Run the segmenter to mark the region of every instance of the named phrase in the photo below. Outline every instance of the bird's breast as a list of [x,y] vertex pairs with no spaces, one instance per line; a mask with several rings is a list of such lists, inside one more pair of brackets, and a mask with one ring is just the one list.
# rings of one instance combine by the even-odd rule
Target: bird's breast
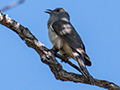
[[55,48],[59,50],[63,47],[63,41],[50,27],[49,30],[49,38]]
[[66,58],[68,59],[72,57],[73,57],[72,50],[70,46],[62,39],[54,32],[55,31],[50,28],[49,29],[49,38],[52,43],[54,48],[58,49],[59,51],[62,55],[66,54],[67,57]]

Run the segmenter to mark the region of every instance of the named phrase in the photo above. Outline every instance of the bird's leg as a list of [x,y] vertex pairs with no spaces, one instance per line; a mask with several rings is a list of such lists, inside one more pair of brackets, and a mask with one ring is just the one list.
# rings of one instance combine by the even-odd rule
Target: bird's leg
[[67,59],[67,55],[65,54],[61,54],[63,55],[56,53],[59,51],[54,45],[51,50],[50,48],[50,51],[55,55],[53,56],[57,57],[61,59],[61,62],[65,62],[65,64],[68,60]]
[[56,55],[59,50],[53,47],[53,48],[49,50],[52,52],[56,57]]
[[68,59],[61,55],[62,54],[56,53],[55,56],[59,58],[60,60],[61,58],[61,62],[66,62],[64,63],[68,62]]
[[66,54],[62,54],[62,56],[65,58],[60,60],[62,61],[60,62],[65,62],[65,64],[68,60],[67,56],[68,57]]
[[67,56],[66,54],[62,54],[62,55],[57,53],[59,50],[55,48],[55,47],[54,45],[52,49],[49,50],[56,56],[54,57],[57,57],[61,59],[61,62],[65,62],[66,63],[68,61]]

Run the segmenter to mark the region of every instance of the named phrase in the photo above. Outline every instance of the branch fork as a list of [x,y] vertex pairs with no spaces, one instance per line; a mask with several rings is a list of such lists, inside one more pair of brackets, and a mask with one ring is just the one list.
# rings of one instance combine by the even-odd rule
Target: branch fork
[[[83,83],[87,84],[92,85],[90,81],[89,80],[85,80],[87,79],[82,75],[70,72],[67,72],[67,71],[63,69],[62,65],[56,60],[55,56],[56,56],[63,60],[70,65],[79,71],[79,67],[78,67],[68,60],[64,60],[66,59],[60,55],[61,54],[55,53],[55,55],[48,49],[39,41],[37,39],[29,30],[29,29],[23,26],[14,20],[8,17],[8,15],[4,14],[3,15],[0,11],[0,24],[1,24],[7,27],[18,34],[22,40],[24,40],[27,46],[32,48],[40,55],[41,59],[42,62],[48,65],[50,69],[54,75],[56,79],[63,81],[70,81],[78,83]],[[94,77],[95,82],[94,80],[94,85],[105,88],[109,90],[120,90],[120,87],[114,83],[104,80],[95,79]]]

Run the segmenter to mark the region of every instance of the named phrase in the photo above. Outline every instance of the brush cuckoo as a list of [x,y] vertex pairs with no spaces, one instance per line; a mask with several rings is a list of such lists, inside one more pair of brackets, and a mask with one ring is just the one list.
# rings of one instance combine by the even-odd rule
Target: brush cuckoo
[[90,59],[86,53],[84,44],[83,43],[80,37],[76,31],[75,29],[70,22],[70,17],[66,10],[62,8],[57,8],[53,10],[48,9],[45,12],[50,14],[50,17],[48,21],[49,37],[49,38],[53,45],[53,48],[52,49],[58,50],[62,56],[63,55],[66,59],[67,57],[67,59],[72,58],[78,62],[79,67],[82,74],[91,81],[93,82],[94,80],[93,78],[89,73],[86,67],[86,65],[91,66],[91,62]]

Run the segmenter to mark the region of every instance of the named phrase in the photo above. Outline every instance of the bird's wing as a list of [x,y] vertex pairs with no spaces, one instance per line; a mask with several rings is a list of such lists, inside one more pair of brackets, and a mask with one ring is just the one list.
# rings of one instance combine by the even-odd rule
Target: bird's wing
[[86,65],[89,65],[90,67],[91,63],[90,60],[88,56],[85,52],[85,48],[83,43],[80,37],[74,28],[71,24],[72,23],[61,20],[57,20],[59,21],[55,21],[52,25],[52,29],[53,27],[54,33],[55,31],[58,36],[59,36],[65,41],[74,49],[79,53],[84,55],[84,56],[86,60]]

